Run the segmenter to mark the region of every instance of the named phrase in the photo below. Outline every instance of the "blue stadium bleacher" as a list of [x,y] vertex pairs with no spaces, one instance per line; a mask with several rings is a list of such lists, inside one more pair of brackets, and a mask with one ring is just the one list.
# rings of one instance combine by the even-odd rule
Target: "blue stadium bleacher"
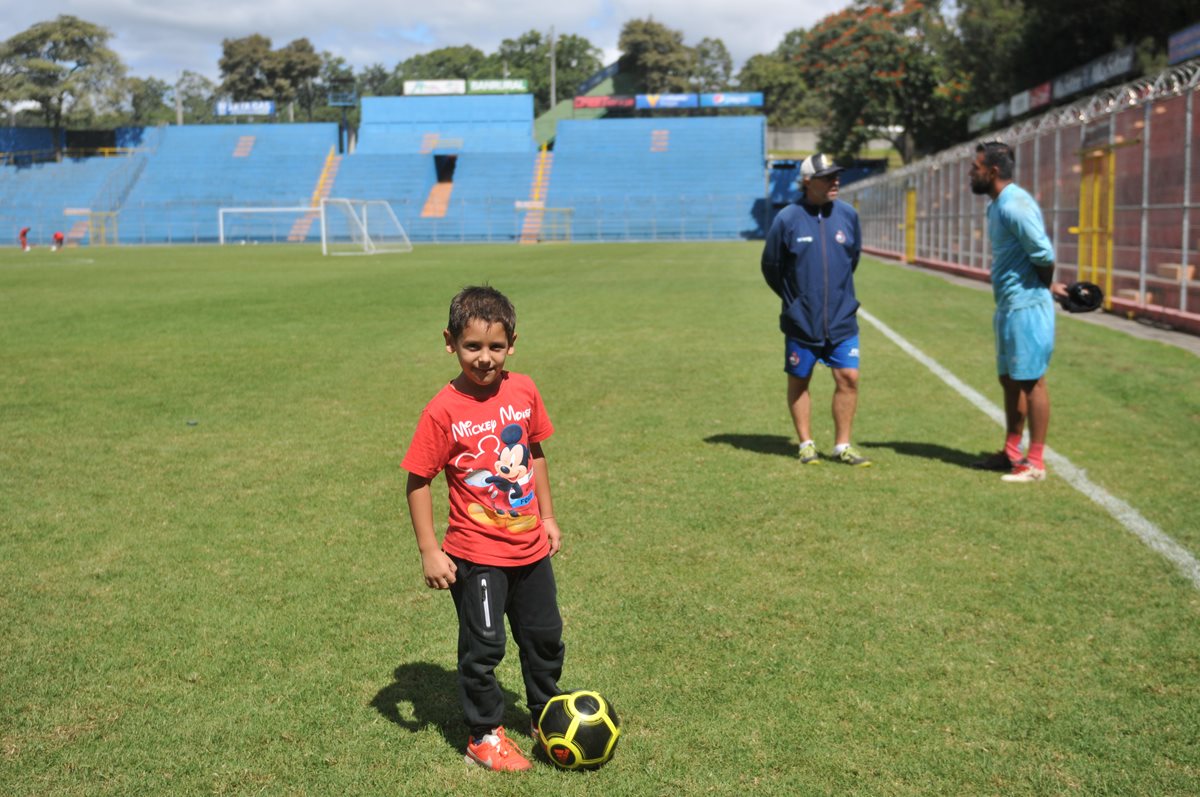
[[11,244],[16,243],[20,227],[30,227],[29,242],[35,245],[49,245],[55,231],[61,231],[73,241],[82,241],[87,239],[87,213],[111,176],[128,162],[128,158],[85,158],[25,165],[0,167],[0,242]]
[[363,97],[357,154],[471,153],[533,152],[536,148],[533,130],[533,96],[528,94],[510,95],[381,97]]
[[[45,165],[29,169],[0,166],[0,226],[0,240],[17,234],[16,214],[47,227],[45,237],[64,226],[63,207],[118,212],[120,243],[212,242],[218,239],[218,209],[234,207],[312,207],[320,187],[325,196],[387,200],[414,242],[510,241],[537,236],[524,207],[536,189],[548,208],[570,208],[574,240],[654,240],[733,239],[760,236],[772,193],[765,171],[763,117],[671,117],[560,121],[547,185],[534,187],[540,159],[533,140],[532,98],[528,95],[365,98],[356,152],[332,159],[339,135],[335,124],[280,124],[176,126],[118,131],[118,140],[138,146],[135,156]],[[269,216],[283,231],[268,240],[319,240],[319,225],[292,229],[295,216]],[[76,223],[76,241],[88,242]],[[36,207],[30,200],[34,195],[47,201]]]
[[[120,240],[147,242],[201,242],[218,240],[218,210],[223,207],[308,207],[328,156],[337,145],[337,124],[328,123],[307,124],[263,124],[207,126],[178,126],[165,128],[157,149],[122,205],[119,216]],[[308,237],[319,236],[319,230],[313,230]]]
[[[532,94],[513,95],[364,98],[356,152],[343,158],[333,191],[337,196],[389,200],[412,241],[491,241],[516,239],[519,223],[515,202],[528,198],[535,162]],[[443,163],[449,196],[444,215],[422,216],[425,204],[438,179],[436,159],[440,157],[454,164]],[[372,176],[385,169],[395,172],[394,180],[380,181]]]
[[[7,164],[27,165],[32,162],[45,159],[44,154],[54,150],[56,138],[53,131],[47,128],[34,128],[0,127],[0,165]],[[57,141],[61,146],[62,138],[60,134]]]
[[427,194],[437,180],[433,156],[412,154],[394,155],[363,154],[359,153],[342,158],[332,191],[334,196],[360,199],[384,199],[390,203],[397,217],[412,237],[415,222],[419,217]]
[[763,235],[765,119],[759,115],[742,117],[621,119],[559,122],[553,172],[545,205],[573,209],[572,236],[575,240],[670,240],[757,237]]

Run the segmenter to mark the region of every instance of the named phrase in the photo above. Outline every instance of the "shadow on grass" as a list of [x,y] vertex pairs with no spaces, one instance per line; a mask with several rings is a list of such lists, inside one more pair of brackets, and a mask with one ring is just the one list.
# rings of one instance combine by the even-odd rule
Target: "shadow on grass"
[[797,444],[787,437],[778,435],[725,433],[704,437],[704,441],[711,444],[726,445],[756,453],[793,458],[797,457]]
[[[465,744],[467,732],[458,695],[458,677],[456,671],[426,662],[401,664],[393,673],[393,682],[379,691],[369,704],[384,717],[404,729],[414,733],[430,726],[435,727],[451,747],[459,749]],[[513,692],[502,688],[506,710],[506,725],[522,729],[528,726],[528,719],[518,722],[513,719],[517,697]]]
[[859,441],[858,445],[865,449],[890,449],[902,456],[936,460],[966,468],[971,468],[974,463],[994,452],[972,453],[950,448],[933,443],[900,441],[894,442],[872,441]]

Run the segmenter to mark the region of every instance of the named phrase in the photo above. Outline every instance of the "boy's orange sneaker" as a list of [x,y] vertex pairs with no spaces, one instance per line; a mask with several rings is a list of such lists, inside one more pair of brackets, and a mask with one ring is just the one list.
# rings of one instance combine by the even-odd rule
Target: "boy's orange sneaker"
[[469,738],[466,750],[465,761],[495,771],[523,771],[531,769],[532,765],[523,755],[518,747],[507,738],[503,727],[498,727],[478,740]]

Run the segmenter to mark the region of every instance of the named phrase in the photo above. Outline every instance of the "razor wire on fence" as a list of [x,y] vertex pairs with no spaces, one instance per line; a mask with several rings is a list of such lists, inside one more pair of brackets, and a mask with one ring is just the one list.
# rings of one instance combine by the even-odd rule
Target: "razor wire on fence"
[[1107,286],[1108,306],[1200,329],[1200,283],[1196,280],[1196,262],[1200,257],[1200,161],[1196,139],[1200,124],[1196,95],[1200,89],[1200,60],[1193,60],[1157,75],[1123,84],[887,173],[844,187],[843,198],[856,204],[862,219],[864,245],[879,253],[976,276],[986,276],[991,262],[984,221],[985,199],[969,192],[969,173],[978,140],[1001,140],[1013,147],[1017,155],[1015,179],[1039,200],[1056,251],[1060,279],[1087,279]]

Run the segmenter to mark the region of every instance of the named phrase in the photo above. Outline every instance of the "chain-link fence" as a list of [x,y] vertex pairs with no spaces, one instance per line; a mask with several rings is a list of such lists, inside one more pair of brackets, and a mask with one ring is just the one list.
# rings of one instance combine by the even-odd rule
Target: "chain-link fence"
[[[1058,279],[1086,279],[1106,287],[1108,309],[1136,314],[1200,333],[1200,286],[1195,267],[1200,257],[1200,170],[1199,121],[1200,60],[1194,60],[1154,76],[1113,88],[978,139],[1004,141],[1016,149],[1016,181],[1037,197],[1057,253]],[[857,205],[862,219],[864,242],[869,251],[986,279],[991,260],[984,215],[986,200],[969,191],[969,171],[976,152],[974,140],[886,174],[845,187],[841,197]]]

